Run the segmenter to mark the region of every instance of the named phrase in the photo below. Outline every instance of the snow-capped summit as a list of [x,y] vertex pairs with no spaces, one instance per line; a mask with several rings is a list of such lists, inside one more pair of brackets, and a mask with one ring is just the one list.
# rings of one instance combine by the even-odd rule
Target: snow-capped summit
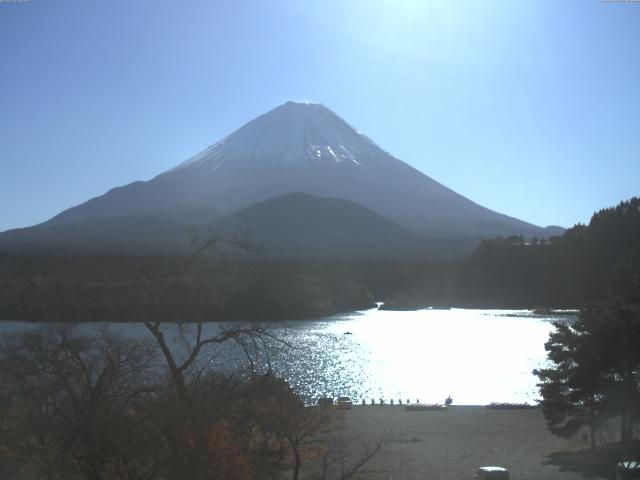
[[254,119],[227,137],[212,145],[176,167],[171,171],[196,165],[208,171],[216,170],[226,164],[247,165],[254,167],[277,164],[306,164],[321,165],[327,163],[350,163],[363,167],[363,162],[388,161],[389,155],[380,155],[380,148],[373,142],[355,129],[340,117],[320,103],[296,102],[290,101]]
[[231,212],[293,191],[323,197],[342,198],[356,203],[390,219],[405,228],[440,236],[471,236],[475,237],[516,234],[546,236],[544,229],[492,211],[478,205],[389,154],[325,106],[314,103],[288,102],[256,118],[186,161],[148,181],[134,183],[114,189],[81,205],[66,210],[46,223],[53,225],[99,220],[110,217],[122,217],[169,212],[173,214],[201,209]]

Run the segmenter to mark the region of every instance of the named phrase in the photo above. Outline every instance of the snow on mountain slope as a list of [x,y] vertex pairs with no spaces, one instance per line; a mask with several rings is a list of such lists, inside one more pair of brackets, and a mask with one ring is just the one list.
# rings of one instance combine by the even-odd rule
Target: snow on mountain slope
[[264,163],[289,165],[302,164],[321,165],[328,162],[333,163],[350,162],[356,165],[363,166],[357,158],[376,158],[378,146],[335,114],[320,104],[289,102],[257,118],[227,137],[174,168],[170,172],[198,165],[213,170],[229,162],[256,166]]

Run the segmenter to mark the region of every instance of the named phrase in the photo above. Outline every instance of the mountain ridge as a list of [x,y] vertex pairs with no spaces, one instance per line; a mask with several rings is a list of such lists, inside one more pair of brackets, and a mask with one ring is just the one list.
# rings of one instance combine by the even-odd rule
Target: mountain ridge
[[204,208],[211,208],[224,212],[233,212],[281,195],[297,192],[319,197],[344,199],[377,213],[407,230],[442,238],[466,236],[476,238],[518,234],[530,237],[548,237],[550,232],[544,228],[487,209],[459,194],[387,152],[324,105],[287,102],[259,116],[185,161],[147,181],[139,181],[111,189],[104,194],[61,212],[40,226],[60,226],[116,217],[147,216],[155,212],[171,212],[172,216]]

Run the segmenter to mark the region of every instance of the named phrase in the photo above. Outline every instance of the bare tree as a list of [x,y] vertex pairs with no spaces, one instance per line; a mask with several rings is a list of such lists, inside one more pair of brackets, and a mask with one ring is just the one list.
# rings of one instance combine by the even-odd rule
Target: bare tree
[[317,472],[313,475],[314,480],[347,480],[353,478],[356,474],[361,473],[366,464],[382,451],[387,445],[393,442],[395,437],[392,433],[388,433],[378,438],[365,440],[346,436],[343,432],[333,430],[328,440],[328,446],[325,455],[321,458],[316,467]]
[[98,479],[108,470],[127,472],[128,478],[154,478],[155,464],[147,449],[152,446],[142,441],[145,436],[143,417],[138,413],[153,391],[153,387],[142,378],[154,357],[144,342],[121,338],[104,331],[93,337],[77,335],[68,327],[42,329],[6,338],[0,350],[0,368],[4,413],[3,418],[12,420],[3,423],[6,435],[2,435],[4,445],[0,453],[6,456],[4,465],[12,464],[14,474],[28,478],[75,478]]

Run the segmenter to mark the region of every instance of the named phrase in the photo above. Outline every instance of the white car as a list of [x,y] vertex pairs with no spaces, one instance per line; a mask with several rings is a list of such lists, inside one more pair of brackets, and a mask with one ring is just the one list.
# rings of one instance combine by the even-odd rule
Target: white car
[[616,469],[616,480],[636,479],[640,479],[640,461],[622,461],[617,464]]
[[508,480],[510,479],[508,470],[502,467],[494,466],[486,466],[479,468],[474,476],[475,479],[480,480]]
[[349,398],[351,397],[342,396],[338,397],[336,402],[338,406],[339,409],[351,409],[353,404],[351,399]]

